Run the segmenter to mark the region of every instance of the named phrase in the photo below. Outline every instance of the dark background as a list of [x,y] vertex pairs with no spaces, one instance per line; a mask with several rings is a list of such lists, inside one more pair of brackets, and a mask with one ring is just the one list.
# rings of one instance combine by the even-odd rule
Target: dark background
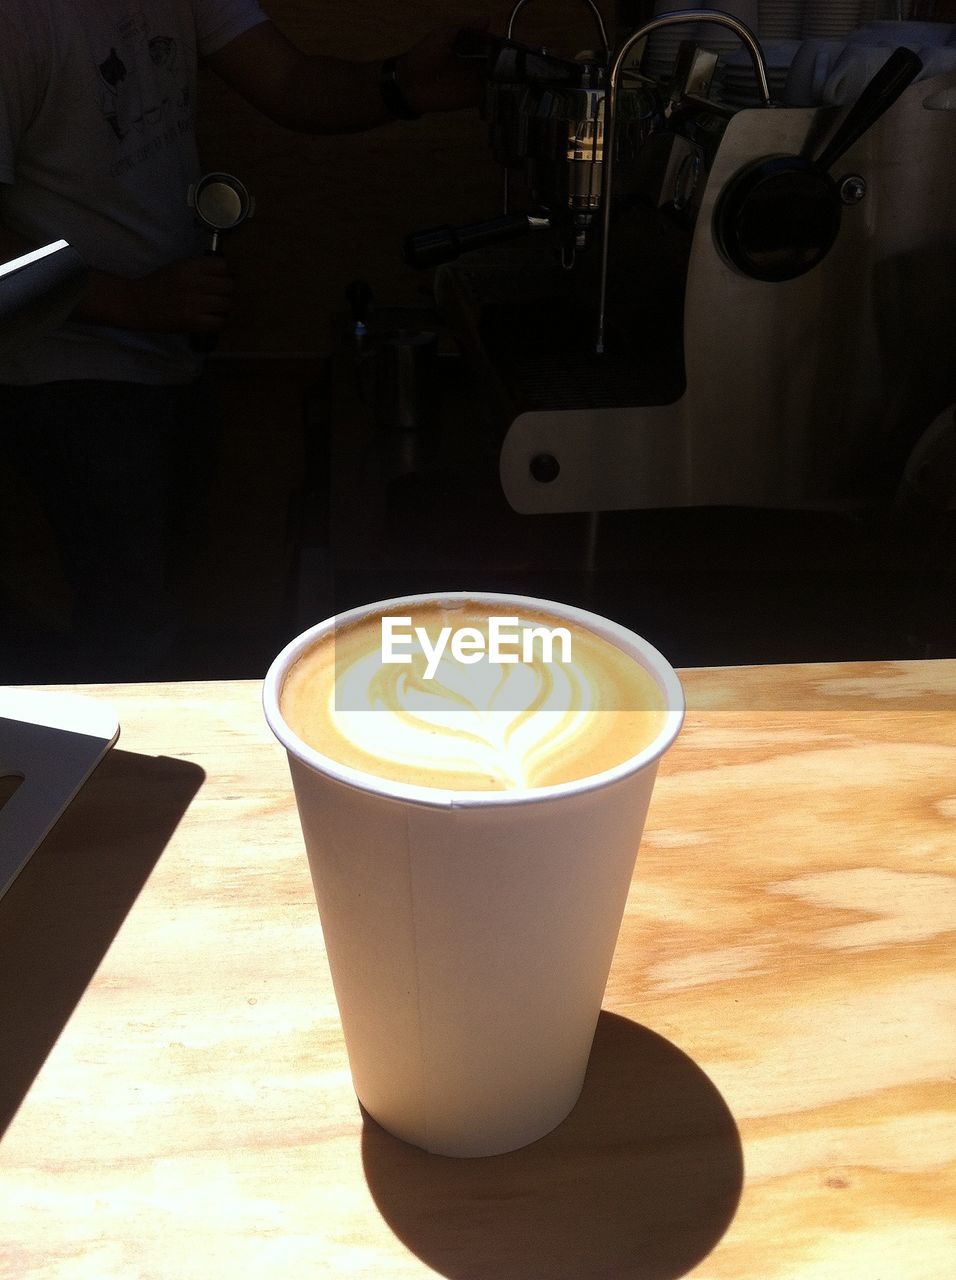
[[[586,573],[588,517],[569,517],[548,526],[507,511],[485,459],[474,478],[485,523],[467,544],[453,536],[459,493],[402,477],[397,490],[343,491],[328,465],[328,433],[350,428],[328,418],[343,387],[330,388],[335,318],[342,315],[347,282],[364,277],[382,306],[427,308],[432,304],[431,277],[403,266],[400,241],[410,231],[439,223],[469,222],[499,212],[502,182],[476,111],[390,125],[365,135],[309,139],[271,124],[208,72],[201,80],[200,141],[204,167],[236,173],[256,197],[256,216],[232,236],[225,249],[238,281],[237,309],[209,365],[225,423],[213,485],[211,536],[187,588],[188,639],[174,676],[260,676],[279,643],[330,609],[357,602],[362,591],[503,586],[595,606],[642,630],[680,664],[956,654],[956,627],[952,624],[951,526],[899,530],[895,521],[741,512],[618,513],[600,518],[598,575]],[[404,49],[436,26],[491,18],[492,30],[503,31],[514,1],[355,4],[352,0],[264,0],[267,13],[305,50],[370,61]],[[54,628],[63,624],[67,601],[49,536],[25,489],[0,471],[4,537],[0,547],[0,583],[25,612]],[[340,581],[341,549],[330,536],[330,483],[339,509],[385,502],[396,508],[387,519],[370,509],[370,523],[389,544],[389,573]],[[527,7],[515,35],[565,53],[594,46],[591,17],[578,2],[556,0]],[[617,4],[612,15],[633,26],[651,6],[634,0]],[[442,431],[460,430],[454,394],[447,401]],[[953,19],[956,6],[945,0],[924,16]],[[58,673],[38,670],[32,678],[55,680]],[[474,408],[466,385],[462,404]]]

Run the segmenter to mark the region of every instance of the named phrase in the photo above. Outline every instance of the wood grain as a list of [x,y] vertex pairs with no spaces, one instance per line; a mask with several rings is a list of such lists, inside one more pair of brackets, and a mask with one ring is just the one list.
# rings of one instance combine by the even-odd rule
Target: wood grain
[[0,1143],[0,1278],[95,1280],[226,1276],[610,1278],[740,1280],[945,1280],[956,1258],[954,1124],[956,857],[956,661],[688,671],[686,729],[661,767],[581,1102],[562,1127],[522,1152],[477,1162],[430,1158],[365,1123],[352,1091],[283,754],[264,727],[255,683],[109,687],[88,691],[114,702],[124,728],[119,744],[0,905],[2,1101],[12,1118]]

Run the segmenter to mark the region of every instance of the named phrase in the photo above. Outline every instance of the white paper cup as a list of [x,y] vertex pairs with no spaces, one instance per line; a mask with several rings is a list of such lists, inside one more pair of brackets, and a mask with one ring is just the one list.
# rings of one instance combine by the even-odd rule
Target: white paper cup
[[[263,701],[268,724],[286,748],[356,1093],[368,1113],[391,1133],[432,1153],[482,1157],[515,1149],[545,1135],[568,1115],[580,1093],[659,761],[679,732],[685,707],[677,674],[655,648],[623,627],[577,608],[516,596],[458,591],[384,601],[330,618],[291,642],[275,660],[264,682]],[[449,791],[388,781],[339,764],[300,741],[281,716],[279,699],[286,674],[299,656],[333,628],[378,612],[405,612],[434,600],[473,602],[495,614],[536,608],[590,630],[622,649],[649,672],[665,696],[665,722],[656,738],[630,760],[603,773],[557,786],[507,791]]]

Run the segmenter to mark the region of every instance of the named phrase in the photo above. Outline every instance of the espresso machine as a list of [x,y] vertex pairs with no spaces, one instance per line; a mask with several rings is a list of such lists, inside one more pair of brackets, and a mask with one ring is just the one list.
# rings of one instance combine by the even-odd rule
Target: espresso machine
[[[465,227],[437,227],[408,237],[405,257],[419,267],[435,267],[436,300],[474,367],[490,411],[501,425],[500,480],[510,506],[520,513],[588,512],[716,505],[839,510],[887,502],[921,433],[956,396],[953,344],[956,317],[956,75],[914,81],[921,64],[914,53],[900,48],[852,106],[783,107],[772,99],[759,37],[736,18],[713,10],[681,10],[654,18],[611,49],[597,5],[586,0],[597,29],[596,49],[570,59],[512,39],[521,0],[504,37],[468,35],[458,53],[481,63],[489,144],[504,173],[502,213]],[[677,23],[713,24],[733,32],[751,59],[755,102],[743,107],[720,96],[716,55],[695,41],[684,42],[668,76],[652,75],[640,69],[647,38],[660,27]]]

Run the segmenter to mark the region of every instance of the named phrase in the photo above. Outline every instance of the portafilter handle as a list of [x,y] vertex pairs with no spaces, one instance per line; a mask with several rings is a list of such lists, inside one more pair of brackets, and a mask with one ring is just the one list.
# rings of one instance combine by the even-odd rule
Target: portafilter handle
[[551,226],[548,219],[520,213],[498,216],[481,222],[456,227],[444,225],[410,234],[404,241],[403,254],[406,264],[419,269],[430,268],[455,259],[463,253],[513,239],[534,230]]
[[[194,211],[197,222],[211,234],[206,254],[218,256],[221,252],[221,235],[236,228],[253,215],[256,202],[242,182],[230,174],[216,171],[206,174],[187,188],[186,202]],[[201,332],[190,335],[190,344],[193,350],[203,353],[211,352],[217,344],[217,333]]]
[[769,107],[771,103],[765,60],[758,39],[748,27],[730,14],[714,10],[687,9],[665,13],[650,20],[633,33],[615,54],[608,79],[605,98],[603,160],[601,198],[602,234],[599,300],[595,352],[603,355],[607,284],[609,239],[617,93],[624,62],[634,46],[650,34],[663,27],[687,23],[708,23],[726,27],[733,31],[749,50],[763,105]]

